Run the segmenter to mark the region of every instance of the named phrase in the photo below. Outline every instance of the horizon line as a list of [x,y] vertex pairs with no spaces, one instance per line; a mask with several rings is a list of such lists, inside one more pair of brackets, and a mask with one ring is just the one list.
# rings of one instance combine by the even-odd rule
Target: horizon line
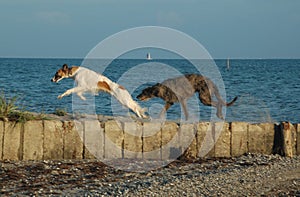
[[[235,60],[276,60],[293,60],[300,59],[300,57],[264,57],[266,58],[258,57],[228,57],[214,58],[212,57],[213,60],[228,60],[226,59]],[[24,57],[20,56],[12,57],[14,56],[2,57],[0,55],[0,59],[85,59],[85,57],[44,57]],[[162,60],[181,60],[185,58],[164,58],[160,57],[158,58],[154,58],[149,61]],[[140,60],[148,60],[145,58],[134,58],[131,57],[127,58],[114,58],[117,59],[122,59],[127,60],[125,59]],[[107,59],[111,60],[111,58],[89,58],[92,59]],[[198,58],[189,58],[192,59],[200,59]],[[205,60],[207,60],[206,58]]]

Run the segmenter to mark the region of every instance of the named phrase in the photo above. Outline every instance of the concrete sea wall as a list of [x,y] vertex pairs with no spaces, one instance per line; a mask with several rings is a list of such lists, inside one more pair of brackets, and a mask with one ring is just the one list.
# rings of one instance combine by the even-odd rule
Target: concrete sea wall
[[300,124],[292,124],[288,122],[282,122],[278,124],[270,123],[266,123],[252,124],[244,122],[218,123],[203,122],[178,124],[174,122],[157,123],[149,122],[120,122],[113,120],[102,121],[94,120],[90,120],[79,122],[68,121],[52,120],[42,120],[40,121],[29,121],[24,123],[8,122],[0,121],[0,160],[43,160],[74,159],[84,159],[105,158],[109,159],[126,158],[157,159],[161,160],[182,157],[194,158],[201,157],[232,157],[239,156],[245,153],[278,154],[291,157],[295,155],[300,155]]

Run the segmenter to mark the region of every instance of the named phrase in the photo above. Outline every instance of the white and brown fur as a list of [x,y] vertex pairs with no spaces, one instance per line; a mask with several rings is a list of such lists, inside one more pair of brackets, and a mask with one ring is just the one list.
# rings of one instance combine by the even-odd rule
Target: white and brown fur
[[86,68],[77,66],[68,67],[66,63],[55,74],[51,81],[56,83],[65,78],[71,78],[76,81],[77,86],[73,88],[69,89],[62,94],[58,96],[58,100],[75,92],[82,100],[86,100],[82,93],[89,92],[95,94],[101,91],[108,93],[113,96],[124,106],[130,109],[135,112],[138,117],[143,118],[147,118],[147,115],[144,114],[146,110],[141,108],[138,103],[134,101],[128,91],[122,86],[112,81],[108,78],[100,74]]

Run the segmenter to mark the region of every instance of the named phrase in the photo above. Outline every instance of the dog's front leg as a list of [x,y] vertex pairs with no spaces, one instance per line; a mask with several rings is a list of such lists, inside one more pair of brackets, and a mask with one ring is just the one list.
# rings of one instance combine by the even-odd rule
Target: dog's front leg
[[62,94],[57,97],[58,99],[62,99],[64,97],[69,95],[73,93],[75,93],[80,92],[84,89],[80,87],[77,87],[70,89],[66,91]]
[[61,99],[65,96],[69,96],[67,95],[71,94],[71,89],[70,89],[66,91],[62,94],[57,97],[59,99]]
[[159,116],[160,119],[163,119],[165,115],[165,114],[169,108],[174,104],[172,103],[166,102],[164,107],[160,113]]

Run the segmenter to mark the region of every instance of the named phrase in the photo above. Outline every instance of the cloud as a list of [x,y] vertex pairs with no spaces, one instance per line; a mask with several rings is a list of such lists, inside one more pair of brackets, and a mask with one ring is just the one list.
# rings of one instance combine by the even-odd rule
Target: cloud
[[159,12],[157,15],[157,22],[159,25],[168,26],[181,26],[183,24],[183,20],[177,13],[173,12]]
[[36,13],[36,16],[38,19],[39,20],[46,23],[57,24],[66,24],[70,23],[71,19],[70,16],[65,13],[56,11],[44,11]]

